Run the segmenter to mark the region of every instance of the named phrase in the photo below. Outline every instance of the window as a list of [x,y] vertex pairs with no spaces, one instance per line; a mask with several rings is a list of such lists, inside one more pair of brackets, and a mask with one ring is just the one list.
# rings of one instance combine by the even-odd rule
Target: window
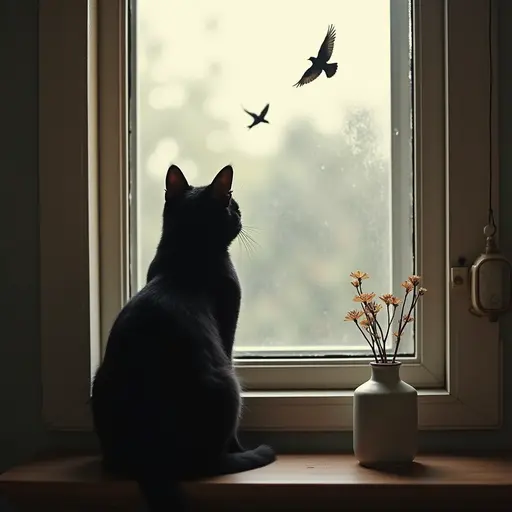
[[[352,326],[342,322],[346,311],[352,307],[353,291],[348,279],[351,271],[361,267],[372,275],[371,287],[379,292],[398,291],[404,278],[421,268],[420,254],[431,260],[443,242],[442,215],[437,218],[436,244],[418,249],[414,234],[422,230],[423,219],[435,217],[427,209],[415,212],[413,197],[422,193],[420,186],[414,191],[413,132],[413,65],[424,43],[412,30],[415,11],[407,0],[380,1],[322,0],[315,11],[298,10],[290,24],[289,9],[261,2],[252,5],[226,0],[211,2],[192,1],[177,8],[177,4],[155,0],[132,1],[131,91],[132,163],[132,294],[145,284],[145,275],[161,233],[162,181],[170,161],[181,166],[193,184],[206,183],[227,161],[235,164],[235,194],[242,206],[251,248],[241,240],[231,249],[244,289],[235,353],[240,374],[249,389],[294,389],[353,388],[365,375],[370,350]],[[322,77],[307,87],[293,89],[308,55],[321,44],[328,24],[333,22],[338,33],[332,60],[339,61],[339,71],[330,81]],[[430,355],[428,373],[417,369],[409,376],[417,385],[444,386],[444,337],[437,332],[427,349]],[[410,329],[401,344],[401,359],[424,368],[421,331]],[[248,130],[244,108],[261,109],[269,102],[269,125]],[[441,307],[432,311],[440,328],[444,322],[442,289],[432,288],[429,299]],[[265,36],[247,37],[245,21],[249,17]],[[428,171],[431,180],[442,174],[442,161]],[[443,102],[433,103],[435,92],[428,98],[438,114]],[[439,72],[443,63],[441,58],[430,66]],[[421,134],[420,123],[414,130]]]
[[[136,63],[131,77],[135,100],[132,106],[134,208],[133,293],[142,287],[161,234],[162,184],[169,162],[178,163],[194,184],[206,183],[229,161],[235,167],[235,194],[243,209],[248,239],[240,238],[231,250],[243,284],[244,297],[235,349],[238,358],[303,357],[370,355],[370,349],[342,320],[354,294],[347,279],[352,269],[363,268],[370,273],[376,290],[398,289],[403,278],[413,272],[411,63],[410,12],[408,1],[320,0],[314,9],[297,9],[291,21],[288,3],[263,0],[254,4],[229,0],[176,2],[155,0],[134,0],[132,61]],[[339,61],[339,71],[331,81],[322,77],[309,86],[295,90],[292,86],[310,63],[305,59],[318,49],[331,22],[338,32],[332,61]],[[248,130],[251,119],[241,107],[259,111],[269,102],[268,125]],[[411,335],[401,345],[407,355],[416,353]],[[247,19],[260,30],[248,31]]]
[[[488,163],[486,119],[488,109],[487,78],[484,72],[467,84],[464,63],[488,67],[487,0],[470,12],[455,3],[397,0],[379,2],[322,0],[316,17],[297,12],[292,21],[278,7],[221,0],[214,2],[191,1],[177,11],[172,1],[138,0],[131,3],[131,16],[126,1],[86,2],[72,6],[61,0],[53,0],[51,7],[41,9],[41,213],[42,295],[42,304],[44,412],[53,428],[83,428],[89,421],[86,405],[90,376],[101,356],[100,345],[121,305],[141,285],[160,232],[162,183],[168,162],[177,162],[194,185],[204,182],[230,160],[235,167],[235,192],[260,246],[251,258],[238,246],[233,248],[245,295],[236,349],[237,367],[247,390],[244,426],[255,429],[337,430],[351,427],[351,391],[368,376],[366,347],[342,318],[351,304],[350,271],[360,267],[372,274],[372,286],[377,292],[398,291],[402,279],[414,271],[422,275],[429,292],[403,350],[403,378],[420,389],[420,424],[423,428],[494,427],[499,424],[500,345],[496,326],[469,314],[466,294],[449,286],[450,269],[462,255],[470,261],[481,251]],[[323,38],[329,23],[334,23],[338,32],[333,59],[340,67],[332,80],[323,76],[300,89],[293,88]],[[241,106],[256,112],[269,102],[269,124],[246,130],[248,117]],[[78,25],[73,35],[55,26],[55,9]],[[260,42],[247,31],[246,18],[266,27]],[[478,360],[489,372],[476,384],[469,375]],[[78,197],[56,198],[55,186],[81,191]],[[283,66],[271,51],[278,46],[287,59]],[[201,52],[188,43],[192,37],[202,40]],[[463,120],[470,104],[475,124]],[[177,48],[189,48],[186,61]],[[68,236],[65,256],[61,251],[63,238]],[[466,183],[463,195],[453,184]],[[484,353],[478,348],[484,338],[488,344]],[[68,358],[64,369],[57,353]],[[261,67],[272,71],[259,79]],[[464,45],[470,33],[473,47]]]

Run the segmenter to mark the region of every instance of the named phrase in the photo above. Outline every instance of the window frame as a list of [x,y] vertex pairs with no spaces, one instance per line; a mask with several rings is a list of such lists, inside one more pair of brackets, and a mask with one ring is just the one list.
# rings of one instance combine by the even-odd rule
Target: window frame
[[[437,205],[438,188],[443,188],[444,155],[442,150],[425,155],[411,151],[410,130],[403,128],[411,122],[411,90],[409,78],[409,48],[403,44],[403,38],[409,36],[408,0],[393,0],[390,4],[392,104],[391,121],[393,129],[398,127],[398,134],[392,137],[392,162],[391,193],[399,199],[393,202],[392,221],[393,243],[401,249],[394,251],[392,265],[392,289],[398,292],[402,281],[413,272],[412,266],[404,272],[402,263],[411,261],[410,247],[404,247],[400,240],[411,235],[410,215],[408,201],[411,191],[410,177],[411,157],[415,160],[416,176],[415,187],[420,198],[425,190],[424,208],[419,200],[413,204],[416,217],[420,212],[418,233],[424,233],[427,222],[431,230],[426,244],[421,237],[416,236],[416,272],[422,275],[429,290],[427,304],[420,305],[430,321],[422,322],[423,315],[417,315],[416,329],[417,352],[415,356],[400,356],[403,377],[411,384],[421,389],[439,389],[445,386],[445,306],[447,298],[443,284],[444,275],[438,278],[439,270],[443,268],[444,218]],[[366,379],[369,357],[310,358],[276,357],[257,358],[237,357],[236,349],[234,355],[238,373],[244,387],[247,391],[278,390],[318,390],[322,389],[351,390]],[[426,30],[415,30],[415,44],[418,48],[415,69],[415,79],[424,75],[436,75],[435,86],[419,93],[415,119],[414,133],[429,141],[429,145],[444,146],[444,134],[439,128],[443,123],[443,70],[442,5],[438,2],[415,2],[414,15],[416,19],[425,18]],[[426,167],[428,180],[437,186],[424,186],[421,170]],[[355,329],[352,333],[355,347],[363,341]],[[138,97],[135,93],[131,99],[132,115],[136,111]],[[140,163],[135,157],[137,150],[136,143],[130,149],[137,169]],[[131,179],[137,179],[137,172],[131,172]],[[137,139],[137,126],[131,131]],[[422,345],[422,338],[429,339],[428,343]],[[347,274],[346,286],[350,287]],[[123,306],[119,302],[116,311]],[[134,29],[132,38],[137,37]],[[132,89],[137,92],[137,84]],[[134,217],[141,212],[133,212]]]
[[[41,344],[44,419],[50,430],[91,430],[89,407],[90,379],[100,358],[101,345],[118,310],[129,292],[127,246],[129,213],[123,199],[130,192],[125,170],[129,160],[124,132],[128,102],[125,64],[118,58],[127,50],[125,0],[102,1],[96,0],[50,0],[40,5],[40,117],[40,158]],[[443,322],[429,322],[432,335],[445,338],[446,368],[432,372],[426,364],[429,344],[423,344],[422,362],[403,365],[402,378],[419,387],[419,423],[421,429],[492,429],[501,426],[501,344],[498,325],[470,314],[467,289],[452,289],[449,282],[450,269],[464,255],[469,263],[483,250],[489,163],[488,132],[488,74],[471,71],[488,68],[487,18],[490,0],[418,0],[419,27],[434,27],[446,44],[441,49],[430,46],[420,53],[423,60],[445,58],[444,68],[433,66],[440,73],[419,89],[421,106],[415,119],[431,129],[422,129],[421,145],[416,146],[422,157],[418,176],[422,192],[433,197],[445,188],[447,196],[436,203],[439,209],[421,202],[416,207],[429,211],[429,224],[446,229],[446,251],[437,251],[441,262],[425,257],[421,268],[429,287],[446,295],[446,310],[435,312],[450,319],[444,333]],[[272,379],[258,367],[251,377],[261,385],[243,392],[246,406],[241,426],[248,430],[323,431],[352,429],[352,390],[344,389],[339,369],[328,378],[329,369],[322,367],[323,389],[312,390],[310,384],[290,390],[281,371]],[[344,365],[342,370],[354,380],[364,381],[368,372],[365,363]],[[421,229],[420,247],[440,247],[438,230]],[[497,163],[497,87],[493,86],[493,162]],[[430,108],[430,101],[444,102],[444,124],[432,117],[443,110]],[[440,309],[431,294],[421,307]],[[472,124],[464,120],[468,104],[472,107]],[[242,368],[242,379],[247,382],[251,369]],[[418,377],[421,366],[426,371],[422,382]],[[464,182],[464,198],[456,185]],[[464,225],[474,226],[472,231],[459,228]],[[481,380],[473,378],[477,367]],[[481,350],[482,340],[486,340],[486,351]],[[425,180],[423,170],[432,170]]]

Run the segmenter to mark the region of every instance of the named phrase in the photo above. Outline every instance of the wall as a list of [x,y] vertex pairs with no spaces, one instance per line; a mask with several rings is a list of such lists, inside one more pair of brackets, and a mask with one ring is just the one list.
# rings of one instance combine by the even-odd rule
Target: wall
[[37,0],[1,0],[0,5],[0,134],[0,265],[0,471],[13,462],[30,455],[42,442],[42,426],[40,422],[40,392],[41,384],[39,364],[38,229],[38,108]]
[[[0,61],[2,65],[0,84],[0,120],[2,124],[0,150],[0,330],[0,472],[13,463],[21,461],[48,444],[40,419],[41,390],[38,309],[39,300],[38,279],[37,122],[38,118],[37,87],[37,22],[38,0],[3,0],[0,4]],[[512,202],[508,199],[512,193],[512,104],[512,59],[506,57],[512,53],[512,1],[500,0],[499,83],[500,94],[501,234],[501,248],[512,258]],[[423,432],[421,439],[423,448],[455,449],[459,448],[492,449],[512,446],[512,374],[506,364],[512,361],[512,314],[500,321],[504,343],[504,427],[498,432]],[[312,436],[274,434],[267,437],[270,442],[277,441],[284,450],[336,450],[351,449],[351,433],[319,434]],[[94,445],[90,436],[69,435],[52,438],[51,444],[86,447]],[[478,379],[478,367],[474,376]]]

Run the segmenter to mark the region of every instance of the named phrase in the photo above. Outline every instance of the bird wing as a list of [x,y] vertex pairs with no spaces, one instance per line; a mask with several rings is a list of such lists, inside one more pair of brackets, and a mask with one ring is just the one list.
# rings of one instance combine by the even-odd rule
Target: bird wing
[[300,87],[311,82],[317,78],[321,73],[322,69],[318,69],[313,64],[303,75],[301,79],[295,84],[294,83],[294,87]]
[[258,116],[255,114],[247,110],[243,107],[242,107],[245,112],[250,115],[253,119],[257,119]]
[[322,62],[327,62],[331,57],[333,52],[334,44],[336,36],[336,33],[334,25],[329,25],[327,33],[318,53],[317,58]]
[[269,108],[269,104],[267,104],[261,112],[260,115],[260,117],[264,118],[268,112]]

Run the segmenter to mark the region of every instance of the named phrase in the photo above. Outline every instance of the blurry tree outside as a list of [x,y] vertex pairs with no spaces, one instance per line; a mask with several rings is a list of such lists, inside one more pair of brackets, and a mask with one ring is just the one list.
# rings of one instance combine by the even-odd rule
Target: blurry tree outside
[[[241,207],[247,232],[257,243],[250,251],[236,239],[231,251],[242,285],[243,299],[236,344],[237,355],[278,350],[307,351],[368,352],[354,326],[343,321],[346,311],[355,307],[349,273],[357,268],[371,273],[366,288],[380,295],[392,291],[391,186],[391,145],[389,46],[389,0],[323,0],[315,3],[326,11],[315,18],[294,2],[297,11],[305,11],[289,22],[290,9],[276,9],[276,2],[145,0],[136,1],[136,124],[137,288],[144,286],[146,271],[160,237],[165,173],[171,162],[180,166],[191,185],[207,184],[223,166],[231,162],[235,171],[233,193]],[[325,35],[328,23],[335,23],[338,33],[332,61],[338,62],[338,73],[329,80],[324,75],[299,90],[292,87],[310,63]],[[310,31],[294,57],[294,41],[288,42],[282,57],[270,51],[283,38],[305,39],[300,30],[310,25]],[[248,131],[251,120],[241,106],[258,113],[269,102],[268,125],[261,124]],[[225,58],[225,47],[239,53],[237,68],[245,81],[238,89],[233,85],[233,64]],[[278,60],[289,59],[293,74],[263,73],[261,66],[275,58],[274,70],[280,68]],[[269,52],[256,62],[243,52],[247,40],[260,52]],[[245,40],[228,38],[237,25],[244,24]],[[353,97],[361,89],[368,89],[368,102],[363,94]],[[262,38],[268,41],[265,46],[249,39]],[[273,16],[272,24],[266,27],[267,14]],[[412,267],[412,262],[402,273],[407,277]],[[181,67],[173,71],[173,64],[178,58]],[[203,56],[206,47],[211,55]]]

